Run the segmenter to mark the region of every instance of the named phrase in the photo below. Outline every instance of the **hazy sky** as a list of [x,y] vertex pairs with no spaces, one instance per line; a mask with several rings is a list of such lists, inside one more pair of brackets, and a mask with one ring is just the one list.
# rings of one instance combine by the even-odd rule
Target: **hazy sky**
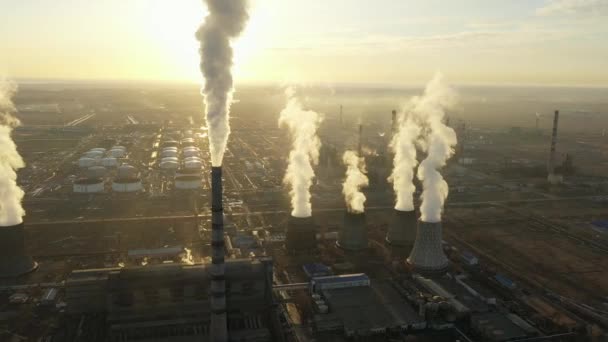
[[[237,53],[236,76],[239,81],[268,82],[307,82],[420,83],[430,78],[435,69],[441,69],[453,83],[512,83],[608,85],[608,0],[261,0],[252,2],[251,20],[244,37],[236,43]],[[206,12],[201,0],[0,0],[0,72],[12,77],[37,78],[199,80],[197,44],[193,34]]]

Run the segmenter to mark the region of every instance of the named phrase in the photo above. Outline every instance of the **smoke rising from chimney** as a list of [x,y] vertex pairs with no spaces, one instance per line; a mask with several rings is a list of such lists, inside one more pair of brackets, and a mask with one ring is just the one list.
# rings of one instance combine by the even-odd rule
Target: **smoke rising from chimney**
[[23,191],[17,184],[17,170],[24,167],[25,163],[19,154],[16,145],[11,137],[11,133],[14,128],[20,125],[19,120],[11,115],[16,110],[11,100],[17,88],[15,84],[0,78],[0,226],[12,226],[21,223],[25,214],[21,201],[24,195]]
[[395,132],[392,138],[390,146],[394,152],[393,165],[393,170],[388,180],[393,183],[393,187],[396,197],[395,209],[402,211],[410,211],[414,210],[414,204],[413,195],[415,191],[415,187],[413,183],[414,174],[414,170],[417,164],[416,153],[416,141],[420,133],[420,128],[412,116],[407,109],[401,112],[397,122],[393,124]]
[[298,100],[293,89],[289,88],[286,90],[287,102],[285,108],[281,111],[279,121],[279,126],[288,128],[291,134],[292,148],[289,157],[286,173],[283,180],[286,185],[290,186],[290,190],[292,210],[291,216],[303,218],[310,217],[312,213],[310,200],[311,196],[310,191],[310,186],[315,175],[313,166],[317,165],[321,143],[317,135],[317,129],[322,120],[321,115],[315,111],[303,109],[302,103]]
[[414,111],[425,127],[424,141],[423,145],[428,155],[420,164],[418,168],[417,177],[423,183],[422,203],[420,208],[422,221],[430,223],[440,222],[445,200],[449,191],[448,185],[439,171],[453,154],[457,139],[455,131],[443,123],[445,111],[453,108],[457,101],[457,93],[445,83],[441,73],[437,72],[434,77],[427,85],[423,95],[413,99]]
[[239,36],[248,21],[248,0],[205,0],[209,13],[204,22],[196,32],[196,37],[200,42],[199,52],[201,56],[200,69],[205,79],[205,83],[201,91],[204,96],[206,111],[206,120],[208,128],[211,158],[213,166],[221,166],[230,131],[229,118],[230,106],[232,101],[233,87],[233,79],[231,70],[233,63],[233,50],[231,44],[231,40]]
[[369,181],[366,175],[365,164],[364,158],[359,156],[355,151],[348,150],[343,155],[343,162],[347,167],[345,180],[343,184],[343,194],[345,195],[345,199],[348,211],[356,213],[360,213],[364,212],[364,204],[366,200],[366,196],[361,191],[362,187],[369,185]]

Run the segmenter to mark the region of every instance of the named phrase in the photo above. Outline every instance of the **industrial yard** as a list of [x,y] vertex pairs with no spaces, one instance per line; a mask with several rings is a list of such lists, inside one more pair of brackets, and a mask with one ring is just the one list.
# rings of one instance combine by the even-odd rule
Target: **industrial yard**
[[[523,108],[516,90],[505,107],[513,114],[508,122],[485,113],[506,100],[473,88],[463,88],[463,108],[449,115],[449,125],[456,131],[459,143],[443,173],[451,188],[441,223],[424,230],[436,244],[441,274],[427,274],[413,255],[417,215],[399,218],[394,209],[395,194],[387,181],[391,168],[391,110],[415,89],[338,89],[332,94],[317,88],[304,89],[305,105],[325,115],[318,132],[322,144],[311,190],[312,217],[301,220],[290,216],[290,195],[283,181],[289,153],[289,135],[276,123],[284,101],[281,89],[270,87],[239,87],[232,107],[231,134],[223,164],[223,241],[213,239],[212,184],[208,131],[201,120],[200,95],[195,85],[80,84],[24,84],[14,99],[21,124],[12,134],[27,166],[19,172],[19,184],[25,192],[24,234],[27,253],[36,262],[36,271],[1,279],[2,328],[0,341],[162,341],[208,334],[210,264],[219,245],[225,253],[230,331],[248,341],[344,341],[348,340],[437,341],[512,341],[541,336],[553,341],[602,341],[608,330],[608,153],[607,118],[595,114],[583,125],[573,108],[580,105],[592,111],[607,111],[602,92],[576,105],[547,100],[531,100]],[[341,188],[345,170],[340,155],[360,143],[371,185],[364,189],[367,199],[364,217],[347,215]],[[546,175],[554,109],[562,109],[555,168],[563,177],[561,184],[549,184]],[[544,113],[540,120],[527,113],[529,107]]]

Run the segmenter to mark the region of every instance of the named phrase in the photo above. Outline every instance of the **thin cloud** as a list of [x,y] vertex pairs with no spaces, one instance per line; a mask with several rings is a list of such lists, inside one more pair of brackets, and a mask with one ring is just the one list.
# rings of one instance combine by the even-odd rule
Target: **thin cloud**
[[540,16],[604,16],[608,15],[608,0],[551,0],[544,6],[536,10],[536,14]]

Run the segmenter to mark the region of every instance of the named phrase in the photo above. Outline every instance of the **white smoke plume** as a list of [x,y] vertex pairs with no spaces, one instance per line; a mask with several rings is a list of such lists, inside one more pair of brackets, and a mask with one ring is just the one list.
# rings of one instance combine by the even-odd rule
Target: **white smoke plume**
[[233,87],[232,67],[233,63],[233,50],[231,44],[231,40],[239,36],[248,21],[248,0],[205,0],[209,13],[204,22],[196,32],[196,37],[200,42],[199,52],[201,56],[200,69],[205,79],[205,84],[201,91],[204,96],[206,111],[206,120],[209,131],[209,138],[212,166],[221,166],[230,131],[229,118],[230,106],[232,101]]
[[364,212],[364,204],[366,200],[366,196],[362,193],[361,188],[369,185],[368,177],[366,176],[365,161],[363,157],[359,157],[355,151],[347,150],[343,155],[343,162],[347,167],[345,180],[343,184],[343,194],[345,195],[345,199],[348,211],[356,213],[360,213]]
[[417,164],[417,159],[416,142],[421,130],[409,108],[407,108],[400,112],[398,122],[396,134],[393,137],[390,145],[394,153],[393,170],[389,180],[393,183],[393,187],[396,197],[395,209],[402,211],[414,211],[414,202],[413,195],[415,191],[415,186],[413,182],[414,176],[414,171]]
[[424,135],[424,145],[428,156],[421,162],[418,168],[417,177],[423,183],[422,203],[420,209],[422,222],[440,222],[445,201],[448,195],[449,187],[439,171],[453,154],[457,139],[455,131],[444,124],[443,119],[445,115],[445,111],[451,109],[456,104],[457,98],[456,92],[444,82],[442,73],[437,72],[433,79],[427,85],[423,95],[412,100],[414,107],[413,111],[427,129]]
[[0,79],[0,226],[9,226],[18,224],[22,222],[25,212],[21,204],[24,193],[22,189],[16,184],[17,176],[16,171],[26,165],[18,152],[15,144],[11,137],[12,130],[20,124],[18,119],[11,115],[16,110],[11,100],[16,91],[16,87],[14,83]]
[[311,110],[305,110],[292,89],[288,88],[286,91],[287,101],[285,108],[281,111],[279,121],[279,126],[288,128],[291,134],[292,148],[289,157],[288,165],[283,182],[290,187],[292,211],[291,215],[295,217],[310,217],[312,213],[310,200],[311,196],[310,191],[310,186],[315,175],[313,166],[317,165],[321,143],[317,135],[317,129],[322,120],[321,114]]

